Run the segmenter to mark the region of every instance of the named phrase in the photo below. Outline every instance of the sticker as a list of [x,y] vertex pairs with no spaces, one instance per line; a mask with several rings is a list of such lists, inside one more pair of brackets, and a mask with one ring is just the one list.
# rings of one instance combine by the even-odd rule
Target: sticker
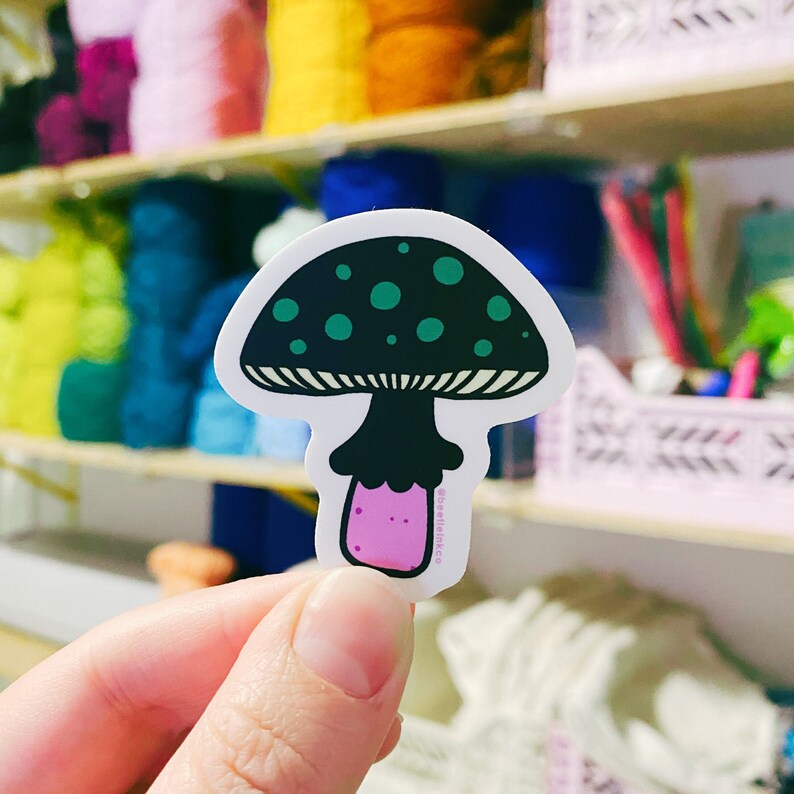
[[549,294],[512,254],[482,231],[457,217],[426,210],[394,209],[357,214],[326,223],[285,247],[258,272],[235,304],[220,333],[214,358],[219,382],[236,401],[259,414],[304,418],[313,428],[305,466],[321,497],[316,532],[317,557],[325,568],[349,564],[373,567],[396,579],[410,600],[425,599],[460,580],[466,568],[470,542],[472,493],[489,466],[488,430],[493,426],[533,416],[559,398],[573,379],[575,352],[571,333]]

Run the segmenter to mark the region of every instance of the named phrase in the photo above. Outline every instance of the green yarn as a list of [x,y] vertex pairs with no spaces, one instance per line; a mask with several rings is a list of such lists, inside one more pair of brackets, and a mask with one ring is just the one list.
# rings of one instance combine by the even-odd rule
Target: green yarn
[[78,330],[79,348],[79,356],[92,362],[107,363],[120,360],[123,355],[130,328],[130,321],[127,309],[118,302],[94,303],[83,308],[80,314]]
[[78,359],[69,363],[63,371],[58,396],[58,419],[62,435],[69,440],[97,442],[120,442],[122,437],[120,416],[122,400],[126,384],[125,365],[118,363],[97,363]]
[[80,262],[83,296],[86,301],[122,301],[124,297],[124,276],[118,260],[109,247],[101,243],[87,243],[83,251]]

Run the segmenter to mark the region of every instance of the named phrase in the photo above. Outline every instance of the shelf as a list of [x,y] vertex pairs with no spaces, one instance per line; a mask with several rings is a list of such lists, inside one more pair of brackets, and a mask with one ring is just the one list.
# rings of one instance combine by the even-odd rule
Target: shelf
[[212,179],[232,178],[279,179],[284,166],[301,171],[317,169],[326,159],[349,150],[365,150],[388,146],[410,147],[474,159],[486,157],[491,162],[521,158],[543,157],[619,163],[674,159],[684,154],[701,155],[794,147],[794,66],[720,77],[569,98],[556,98],[528,91],[508,96],[377,118],[354,124],[331,126],[309,134],[273,137],[254,134],[225,140],[194,149],[151,156],[119,155],[78,162],[63,168],[37,168],[0,178],[0,213],[15,213],[62,196],[80,196],[131,185],[146,179],[182,174]]
[[168,477],[278,489],[310,491],[312,487],[302,464],[287,464],[264,459],[205,455],[193,450],[134,450],[114,444],[72,442],[58,438],[42,438],[0,431],[0,454],[12,452],[20,453],[38,459],[120,471],[143,477]]
[[[274,490],[313,492],[313,487],[301,464],[283,463],[256,458],[211,456],[191,450],[137,451],[113,444],[89,444],[56,439],[35,438],[13,433],[0,432],[0,454],[19,453],[39,459],[114,470],[144,477],[170,477],[268,488]],[[667,522],[622,514],[546,504],[537,498],[530,483],[486,480],[478,487],[474,495],[474,510],[489,513],[492,519],[516,520],[699,543],[735,548],[794,554],[794,536],[779,535],[720,525]]]

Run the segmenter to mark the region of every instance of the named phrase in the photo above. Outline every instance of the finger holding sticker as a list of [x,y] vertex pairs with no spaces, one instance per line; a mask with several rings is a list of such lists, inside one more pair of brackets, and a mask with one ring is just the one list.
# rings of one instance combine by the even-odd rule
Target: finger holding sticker
[[456,582],[464,573],[469,544],[472,491],[487,469],[487,428],[533,415],[559,397],[573,378],[574,349],[570,332],[550,297],[517,259],[484,232],[453,216],[425,210],[386,210],[345,217],[314,230],[280,252],[251,282],[228,317],[216,347],[216,368],[220,382],[233,398],[254,411],[304,417],[312,424],[313,436],[307,455],[307,469],[321,496],[316,538],[319,561],[329,567],[347,563],[375,568],[399,580],[407,597],[421,600]]

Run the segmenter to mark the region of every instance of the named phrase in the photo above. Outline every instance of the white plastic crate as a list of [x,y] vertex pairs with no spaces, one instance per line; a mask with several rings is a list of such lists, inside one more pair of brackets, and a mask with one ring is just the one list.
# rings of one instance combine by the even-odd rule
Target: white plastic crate
[[547,0],[547,64],[544,87],[548,93],[556,95],[608,91],[794,64],[794,2],[790,0]]
[[535,496],[547,504],[676,522],[686,526],[720,526],[767,534],[792,535],[794,526],[794,408],[774,401],[691,397],[647,397],[636,394],[630,384],[596,348],[579,349],[575,382],[560,402],[537,418]]

